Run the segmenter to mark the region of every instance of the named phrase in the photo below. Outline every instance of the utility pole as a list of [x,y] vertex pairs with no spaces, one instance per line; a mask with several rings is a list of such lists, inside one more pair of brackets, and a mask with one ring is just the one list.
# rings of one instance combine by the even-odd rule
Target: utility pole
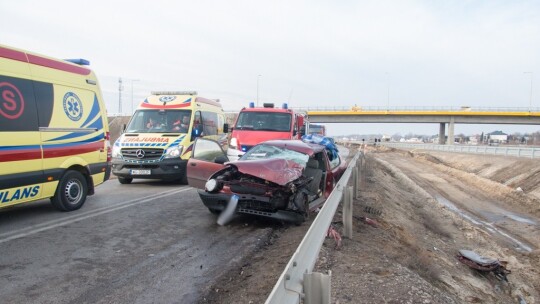
[[119,105],[118,110],[120,115],[122,112],[122,92],[123,88],[122,83],[122,79],[120,76],[119,81],[119,89],[118,87],[119,93]]
[[131,115],[132,115],[134,111],[133,110],[133,82],[138,81],[140,80],[138,79],[131,79]]
[[389,107],[390,93],[390,74],[387,72],[386,71],[387,79],[388,83],[386,84],[388,85],[387,88],[387,111],[389,111]]
[[524,74],[530,74],[531,76],[530,92],[530,96],[529,111],[530,113],[532,110],[532,96],[533,80],[533,72],[524,72]]
[[261,75],[258,75],[257,78],[257,108],[259,104],[259,79]]

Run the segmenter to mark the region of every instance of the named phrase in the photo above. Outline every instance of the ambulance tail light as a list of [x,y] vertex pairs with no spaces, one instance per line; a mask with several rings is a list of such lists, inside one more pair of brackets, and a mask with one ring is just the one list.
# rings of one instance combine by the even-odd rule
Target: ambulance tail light
[[110,132],[106,132],[105,134],[105,138],[107,154],[107,162],[111,162],[112,160],[112,148],[110,142]]

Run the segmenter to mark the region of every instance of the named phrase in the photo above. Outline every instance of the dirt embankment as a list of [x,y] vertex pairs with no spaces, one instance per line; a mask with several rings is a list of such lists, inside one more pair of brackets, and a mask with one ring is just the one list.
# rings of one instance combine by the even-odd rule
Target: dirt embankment
[[[361,186],[354,203],[354,234],[352,239],[344,239],[341,248],[337,249],[333,239],[328,238],[323,245],[315,271],[322,272],[332,271],[332,303],[521,303],[540,303],[540,235],[537,199],[532,194],[540,185],[521,186],[516,176],[530,175],[534,164],[523,165],[521,159],[499,161],[483,159],[474,160],[468,157],[446,156],[440,154],[410,153],[391,150],[367,150],[366,167],[361,179]],[[307,224],[299,227],[277,225],[266,246],[259,249],[207,290],[203,303],[263,303],[307,229]],[[508,261],[508,282],[502,281],[491,273],[480,273],[459,262],[456,257],[460,249],[472,250],[483,256]],[[519,219],[526,218],[525,222],[514,222],[511,217],[493,215],[494,210],[501,210]],[[341,211],[337,212],[333,225],[339,232],[342,228]],[[504,168],[513,168],[513,176],[503,177]],[[444,201],[457,203],[445,206]],[[522,187],[523,191],[515,191],[516,187]],[[489,164],[502,167],[493,169]]]

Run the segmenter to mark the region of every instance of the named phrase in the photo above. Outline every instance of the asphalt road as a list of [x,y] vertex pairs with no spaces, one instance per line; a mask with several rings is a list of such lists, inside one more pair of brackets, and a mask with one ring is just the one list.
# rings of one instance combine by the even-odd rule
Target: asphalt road
[[195,190],[185,185],[136,180],[130,185],[121,185],[115,180],[111,180],[97,187],[95,195],[89,197],[82,209],[72,212],[59,212],[46,200],[6,209],[0,211],[0,303],[196,303],[205,288],[248,253],[254,250],[266,240],[272,229],[273,223],[242,219],[234,221],[225,227],[216,225],[216,218],[202,204]]

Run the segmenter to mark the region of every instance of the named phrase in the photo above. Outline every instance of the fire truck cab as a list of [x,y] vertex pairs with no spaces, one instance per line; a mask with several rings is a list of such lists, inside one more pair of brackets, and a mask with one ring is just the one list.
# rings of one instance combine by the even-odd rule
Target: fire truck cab
[[236,160],[252,147],[257,144],[264,141],[278,139],[300,139],[306,132],[306,128],[309,124],[305,115],[288,108],[285,102],[281,108],[275,108],[273,103],[264,103],[262,107],[255,107],[253,101],[248,108],[243,108],[239,113],[230,134],[229,146],[227,152],[228,159],[232,161]]

